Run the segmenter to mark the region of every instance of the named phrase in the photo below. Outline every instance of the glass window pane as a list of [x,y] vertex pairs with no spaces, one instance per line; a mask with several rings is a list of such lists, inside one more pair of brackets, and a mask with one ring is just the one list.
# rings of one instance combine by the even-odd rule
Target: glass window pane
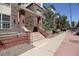
[[10,21],[10,16],[6,15],[3,14],[2,16],[2,20],[5,21]]
[[0,21],[1,19],[1,13],[0,15]]
[[0,29],[1,27],[1,20],[0,22]]
[[1,27],[1,13],[0,15],[0,29]]
[[2,14],[2,28],[10,28],[10,16],[8,15]]
[[10,22],[2,22],[3,24],[3,28],[10,28]]
[[11,4],[9,3],[3,3],[9,5]]

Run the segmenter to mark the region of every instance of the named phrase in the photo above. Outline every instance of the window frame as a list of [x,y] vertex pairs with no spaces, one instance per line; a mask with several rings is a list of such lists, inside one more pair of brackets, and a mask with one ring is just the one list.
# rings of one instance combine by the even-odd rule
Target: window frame
[[1,28],[1,12],[0,14],[0,30]]
[[[0,25],[1,25],[0,29],[11,29],[11,20],[11,16],[6,14],[0,13],[1,15],[1,24]],[[7,21],[10,25],[9,25],[10,27],[9,28],[5,27],[7,28],[3,28],[3,25],[5,21],[7,23]],[[10,20],[8,21],[3,20],[3,15],[5,15],[9,16]],[[7,26],[9,24],[6,25]]]

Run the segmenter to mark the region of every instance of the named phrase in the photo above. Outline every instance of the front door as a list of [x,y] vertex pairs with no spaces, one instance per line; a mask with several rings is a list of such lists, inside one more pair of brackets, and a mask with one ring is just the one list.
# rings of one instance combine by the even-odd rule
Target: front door
[[38,30],[37,26],[36,28],[35,26],[33,29],[33,32],[37,32]]

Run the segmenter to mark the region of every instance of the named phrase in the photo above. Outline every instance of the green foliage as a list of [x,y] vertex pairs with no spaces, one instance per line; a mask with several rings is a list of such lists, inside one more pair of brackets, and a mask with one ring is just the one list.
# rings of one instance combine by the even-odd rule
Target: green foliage
[[[54,6],[50,7],[52,6],[48,7],[48,8],[44,10],[44,14],[46,18],[47,19],[43,20],[43,28],[46,30],[55,30],[56,31],[58,29],[63,29],[61,28],[67,29],[71,26],[70,25],[68,21],[67,20],[67,16],[63,15],[62,17],[59,13],[56,14],[51,11],[51,10],[53,7]],[[57,17],[58,16],[60,17]]]
[[46,18],[47,19],[43,20],[43,28],[46,30],[51,30],[53,26],[52,27],[53,24],[54,14],[51,10],[47,9],[49,10],[46,9],[44,12],[44,14]]
[[46,30],[50,30],[50,25],[48,21],[43,21],[43,28]]
[[61,22],[62,28],[67,29],[71,26],[70,25],[68,21],[67,20],[67,16],[63,15],[62,17],[61,15],[62,21]]
[[75,27],[75,21],[72,21],[71,23],[72,27]]

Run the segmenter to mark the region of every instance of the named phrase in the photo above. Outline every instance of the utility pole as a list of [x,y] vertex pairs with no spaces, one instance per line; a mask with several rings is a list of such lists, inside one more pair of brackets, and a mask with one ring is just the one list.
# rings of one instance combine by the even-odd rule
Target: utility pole
[[72,14],[71,3],[69,5],[70,12],[70,16],[71,26],[71,31],[72,29]]

